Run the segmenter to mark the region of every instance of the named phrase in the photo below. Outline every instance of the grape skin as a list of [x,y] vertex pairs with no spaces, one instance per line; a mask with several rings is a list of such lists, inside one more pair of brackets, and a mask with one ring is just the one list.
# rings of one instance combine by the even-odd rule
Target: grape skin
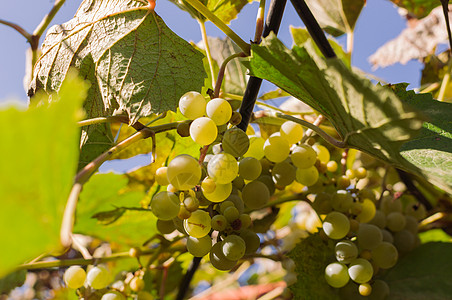
[[246,184],[242,191],[242,197],[244,202],[249,208],[254,209],[258,209],[262,207],[267,204],[270,198],[270,193],[266,185],[260,181],[256,180]]
[[347,270],[347,266],[341,263],[337,262],[328,265],[325,269],[325,278],[328,284],[333,287],[338,288],[345,286],[348,282],[350,278]]
[[216,98],[209,101],[206,106],[206,113],[208,117],[214,121],[217,126],[222,125],[227,123],[230,119],[232,115],[232,109],[229,103],[225,100],[221,98]]
[[209,118],[205,117],[201,117],[196,119],[191,123],[190,128],[190,136],[193,141],[201,145],[209,145],[214,142],[218,134],[218,130],[216,125],[214,121]]
[[209,253],[212,247],[212,240],[210,236],[206,234],[206,236],[199,238],[197,238],[190,236],[187,239],[187,249],[193,256],[198,257],[202,257]]
[[292,121],[287,121],[281,125],[280,129],[280,133],[282,137],[286,139],[289,143],[290,144],[294,144],[301,140],[303,136],[303,129],[301,125]]
[[183,116],[184,116],[188,119],[193,120],[197,118],[202,117],[205,113],[207,103],[204,97],[200,93],[193,91],[191,91],[186,93],[180,98],[179,103],[179,108]]
[[236,160],[231,154],[227,153],[221,153],[213,156],[208,163],[207,168],[208,173],[211,178],[217,183],[226,184],[231,182],[237,177],[239,168]]
[[271,161],[276,163],[284,160],[289,156],[290,150],[290,146],[286,139],[280,136],[276,135],[272,136],[271,136],[265,141],[264,146],[264,153],[266,158]]
[[152,213],[159,219],[164,220],[170,220],[177,216],[179,212],[180,206],[180,202],[178,197],[174,193],[163,191],[153,196],[150,205]]
[[63,278],[67,286],[72,289],[76,289],[82,287],[85,281],[86,277],[86,273],[84,269],[79,266],[70,266],[65,272]]
[[350,263],[353,259],[357,258],[358,254],[358,249],[356,245],[352,241],[345,240],[338,242],[335,246],[335,252],[337,261],[346,264]]
[[167,179],[173,186],[179,190],[187,190],[192,188],[199,183],[201,178],[202,172],[201,168],[197,160],[189,155],[183,154],[175,157],[169,164],[167,168]]
[[111,280],[109,271],[105,268],[101,266],[95,266],[88,271],[86,278],[86,283],[90,286],[95,289],[101,289],[105,288],[109,284]]
[[350,263],[348,271],[350,278],[357,283],[365,283],[369,281],[372,277],[373,275],[373,268],[371,264],[368,260],[361,258],[357,258],[353,260]]
[[209,258],[211,263],[215,268],[219,270],[226,271],[232,269],[237,263],[237,261],[232,261],[226,258],[223,253],[222,246],[222,242],[217,242],[219,243],[214,244],[210,252]]
[[308,145],[303,144],[301,145],[296,147],[292,150],[291,159],[292,162],[297,168],[304,169],[311,167],[314,165],[317,159],[317,154],[312,147]]
[[246,157],[242,159],[241,159],[239,163],[239,172],[240,176],[247,180],[253,180],[257,179],[260,175],[262,170],[262,166],[259,160],[253,157]]
[[102,300],[123,300],[125,299],[123,295],[117,292],[113,291],[114,292],[109,292],[103,295],[101,299]]
[[383,236],[381,231],[376,225],[361,223],[363,224],[360,224],[357,236],[358,243],[361,248],[371,250],[377,247],[383,240]]
[[384,269],[388,269],[392,267],[397,263],[398,257],[398,252],[395,246],[390,243],[386,242],[382,242],[376,248],[372,250],[372,258],[373,260],[379,267]]
[[224,256],[228,259],[232,261],[236,261],[243,257],[245,253],[246,247],[245,242],[240,236],[233,234],[232,235],[228,235],[222,242],[222,249]]
[[197,238],[201,238],[205,236],[210,232],[211,228],[211,219],[208,213],[202,210],[198,210],[193,212],[191,216],[183,221],[184,228],[187,233],[191,236]]
[[348,218],[342,213],[333,211],[328,214],[325,219],[322,227],[324,231],[327,236],[333,239],[341,239],[346,236],[350,229],[350,223]]
[[311,166],[311,167],[304,169],[297,168],[296,173],[296,181],[308,187],[313,185],[318,182],[319,174],[317,169],[315,166]]

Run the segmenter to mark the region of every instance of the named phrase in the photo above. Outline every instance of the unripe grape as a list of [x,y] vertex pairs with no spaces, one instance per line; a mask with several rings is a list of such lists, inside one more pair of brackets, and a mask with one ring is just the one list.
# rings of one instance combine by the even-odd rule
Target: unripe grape
[[223,214],[228,222],[231,223],[237,219],[238,219],[240,215],[238,209],[233,206],[229,206],[231,207],[227,207],[224,211]]
[[350,223],[348,218],[343,214],[339,212],[335,212],[333,211],[328,214],[325,219],[322,227],[326,235],[332,239],[341,239],[346,236],[349,231],[350,227]]
[[143,279],[139,277],[135,277],[130,281],[129,285],[131,290],[135,292],[138,292],[144,289],[145,287],[145,283]]
[[272,177],[276,185],[280,187],[284,187],[290,184],[295,180],[296,174],[296,168],[288,162],[287,161],[283,161],[275,164],[272,170]]
[[170,220],[178,215],[179,211],[180,203],[178,196],[173,193],[164,191],[160,192],[153,197],[150,203],[151,210],[155,216],[159,219],[166,220]]
[[105,293],[102,297],[101,300],[123,300],[125,299],[123,295],[118,292],[114,291],[113,291]]
[[406,220],[404,215],[399,212],[390,212],[386,217],[386,227],[393,232],[395,232],[403,230],[406,224]]
[[205,117],[201,117],[196,119],[191,123],[190,128],[190,136],[193,140],[195,142],[201,145],[209,145],[215,141],[218,134],[218,130],[216,125],[214,121],[209,118]]
[[241,229],[243,229],[247,228],[252,224],[251,217],[247,214],[240,214],[239,219],[241,223]]
[[192,188],[200,182],[202,170],[197,160],[189,155],[183,154],[175,157],[169,164],[167,170],[167,177],[169,182],[175,187],[180,190],[187,190]]
[[351,183],[349,178],[348,177],[343,175],[343,176],[338,177],[337,180],[336,184],[339,190],[340,189],[345,189],[350,186]]
[[400,253],[406,253],[410,251],[414,248],[415,244],[415,236],[410,232],[406,230],[402,230],[397,232],[396,232],[393,237],[394,237],[394,245]]
[[358,249],[356,245],[352,241],[346,240],[345,240],[338,242],[335,246],[335,253],[337,261],[344,264],[347,264],[358,256]]
[[383,241],[383,237],[380,229],[376,226],[375,225],[362,223],[363,224],[360,224],[357,236],[357,240],[360,247],[364,249],[369,249],[371,250],[375,248]]
[[198,209],[199,207],[199,200],[195,197],[186,197],[183,202],[184,205],[186,209],[190,212],[192,212]]
[[325,269],[325,278],[328,284],[333,287],[338,288],[345,286],[348,282],[350,278],[347,270],[347,266],[341,263],[336,262],[328,265]]
[[271,136],[265,141],[263,149],[264,151],[265,157],[269,160],[273,162],[280,162],[284,160],[289,156],[290,150],[290,146],[286,139],[280,136],[276,135],[272,136]]
[[187,249],[193,256],[198,257],[202,257],[209,253],[212,247],[212,240],[210,236],[206,234],[206,236],[199,238],[197,238],[190,236],[187,239]]
[[318,171],[316,167],[313,166],[308,168],[304,169],[297,168],[296,173],[296,181],[308,187],[313,185],[318,182],[319,175]]
[[262,166],[260,162],[260,161],[253,157],[246,157],[242,159],[241,159],[239,163],[239,172],[240,176],[247,180],[253,180],[257,179],[260,175],[262,170]]
[[236,261],[244,256],[246,247],[245,242],[240,236],[233,234],[229,235],[223,240],[222,245],[222,251],[226,258],[232,261]]
[[396,264],[398,257],[398,252],[395,246],[390,243],[386,242],[381,242],[376,248],[372,250],[372,258],[375,264],[379,267],[384,269],[388,269],[392,267]]
[[225,100],[221,98],[216,98],[209,101],[206,106],[206,113],[208,117],[214,121],[216,125],[222,125],[227,123],[230,119],[232,115],[232,109],[230,103]]
[[360,167],[356,170],[355,171],[355,175],[357,179],[362,179],[366,177],[367,175],[367,170],[365,168],[361,167]]
[[182,122],[177,125],[176,130],[180,137],[186,137],[190,136],[190,123],[188,122]]
[[69,288],[73,289],[77,289],[83,286],[86,278],[86,273],[84,269],[79,266],[70,266],[65,272],[63,277],[64,281]]
[[289,143],[290,144],[294,144],[300,141],[303,136],[303,129],[301,125],[292,121],[287,121],[281,125],[280,129],[280,133],[282,137],[286,139]]
[[242,116],[239,112],[233,111],[232,114],[231,119],[229,121],[230,124],[234,126],[240,124],[242,120]]
[[186,93],[180,98],[179,103],[179,108],[182,114],[187,118],[191,120],[201,117],[205,114],[206,104],[207,104],[205,98],[201,94],[197,92],[192,91]]
[[168,220],[164,220],[158,219],[156,225],[158,230],[163,234],[167,234],[171,233],[176,229],[172,220],[173,219]]
[[189,218],[184,220],[183,224],[186,232],[191,236],[196,238],[200,238],[207,235],[210,231],[211,227],[211,219],[208,213],[202,210],[198,210],[193,212]]
[[265,141],[262,137],[251,136],[250,139],[250,145],[247,152],[242,156],[247,157],[253,157],[259,160],[263,158],[264,156],[264,151],[263,149]]
[[161,167],[157,169],[155,173],[155,180],[159,185],[163,186],[167,186],[169,183],[167,176],[167,167]]
[[315,151],[317,153],[317,157],[321,162],[326,163],[330,160],[330,154],[328,149],[322,145],[318,144],[312,147]]
[[354,179],[355,177],[355,171],[351,169],[347,169],[345,175],[347,177],[350,179]]
[[249,208],[253,209],[257,209],[262,207],[267,204],[270,198],[270,193],[266,185],[260,181],[256,180],[246,184],[242,191],[242,197],[244,202]]
[[226,271],[232,269],[237,263],[237,261],[232,261],[226,258],[223,252],[222,248],[222,244],[223,243],[219,242],[212,246],[209,257],[211,263],[215,268],[219,270]]
[[360,295],[365,296],[369,296],[371,294],[372,290],[372,288],[370,284],[368,283],[364,283],[359,285],[359,291]]
[[402,212],[402,204],[400,200],[400,198],[393,198],[393,196],[387,195],[389,196],[384,196],[381,200],[380,206],[380,210],[384,212],[386,214],[388,214],[392,212]]
[[361,258],[357,258],[350,262],[350,264],[348,270],[349,275],[351,279],[357,283],[365,283],[369,281],[372,277],[373,275],[373,268],[371,264],[368,260]]
[[239,168],[236,160],[231,154],[227,153],[219,153],[221,154],[214,155],[207,165],[207,169],[209,176],[217,183],[222,184],[226,184],[231,182],[237,177]]
[[108,285],[111,281],[111,277],[109,271],[105,268],[101,266],[95,266],[88,271],[86,279],[86,283],[90,286],[95,289],[102,289],[108,286]]
[[364,199],[362,203],[362,209],[361,213],[358,214],[356,218],[359,221],[363,223],[366,223],[372,220],[374,217],[376,213],[376,208],[374,202],[369,199]]
[[330,194],[323,192],[319,192],[321,193],[316,194],[314,202],[313,201],[312,206],[317,213],[320,214],[327,214],[332,211],[331,196]]
[[184,203],[180,203],[178,215],[177,215],[180,219],[185,220],[183,219],[187,219],[191,216],[191,212],[187,210],[187,208],[182,204]]
[[260,239],[258,235],[254,232],[250,230],[246,229],[244,229],[240,231],[240,236],[245,242],[246,247],[245,254],[252,254],[256,252],[260,246]]
[[337,192],[332,195],[331,202],[333,209],[337,211],[344,212],[344,213],[348,211],[351,207],[353,203],[353,198],[349,192],[345,190],[338,190]]
[[314,166],[315,163],[317,159],[317,154],[314,149],[310,146],[303,144],[302,145],[294,147],[290,156],[292,162],[297,168],[304,169]]
[[228,197],[231,193],[232,189],[232,183],[228,182],[230,183],[225,184],[221,184],[217,183],[216,182],[215,189],[212,193],[203,192],[204,197],[210,201],[216,203],[221,202],[228,198]]
[[211,226],[213,230],[222,231],[224,231],[226,228],[228,224],[228,222],[226,218],[222,215],[215,215],[211,220]]
[[372,285],[372,291],[369,297],[370,300],[383,300],[388,298],[390,291],[389,287],[385,281],[379,280],[375,280],[373,284]]
[[223,136],[222,143],[222,147],[225,152],[230,154],[235,157],[240,157],[244,155],[248,150],[250,145],[250,141],[248,137],[245,132],[240,129],[236,127],[229,128],[231,129],[226,130]]
[[384,213],[380,210],[378,210],[375,212],[375,216],[370,220],[369,224],[371,224],[375,225],[380,228],[383,229],[386,227],[386,217]]
[[201,185],[202,191],[206,193],[212,193],[215,191],[216,185],[215,181],[211,178],[209,177],[207,177],[202,181]]
[[327,167],[327,171],[331,172],[333,173],[337,171],[338,167],[338,165],[336,161],[329,161],[329,163],[328,161],[326,165]]

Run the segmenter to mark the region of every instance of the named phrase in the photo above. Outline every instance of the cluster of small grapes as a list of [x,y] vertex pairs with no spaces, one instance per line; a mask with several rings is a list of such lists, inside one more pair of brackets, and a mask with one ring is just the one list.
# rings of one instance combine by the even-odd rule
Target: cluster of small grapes
[[[100,300],[125,300],[126,298],[125,294],[131,294],[128,292],[133,292],[136,299],[144,299],[147,297],[140,297],[144,295],[142,291],[144,289],[145,285],[142,272],[137,272],[136,276],[134,275],[128,277],[124,282],[120,281],[112,283],[112,277],[109,271],[103,266],[92,266],[86,274],[85,270],[79,266],[71,266],[64,273],[63,279],[68,288],[75,289],[79,289],[83,287],[95,290],[101,290],[103,294]],[[106,288],[111,285],[111,290]]]
[[[157,226],[161,233],[168,234],[176,229],[189,236],[187,240],[187,250],[195,256],[201,257],[210,253],[210,261],[217,269],[226,270],[233,268],[244,255],[254,253],[259,247],[259,238],[253,230],[250,216],[244,213],[245,209],[252,210],[259,209],[267,205],[276,188],[283,189],[295,181],[307,186],[315,184],[320,176],[316,162],[326,150],[329,159],[329,152],[322,145],[316,148],[303,144],[298,144],[303,136],[303,128],[299,124],[289,121],[282,124],[280,131],[273,134],[266,140],[255,136],[249,137],[245,132],[234,126],[235,122],[234,113],[228,101],[218,98],[206,102],[205,98],[197,92],[188,92],[180,98],[179,109],[184,116],[192,121],[188,129],[190,137],[200,145],[211,145],[202,163],[190,155],[183,154],[172,159],[169,164],[156,170],[155,179],[160,186],[166,186],[166,191],[162,191],[154,195],[150,203],[151,210],[158,219]],[[212,239],[217,242],[212,246]]]
[[[313,206],[319,214],[326,214],[323,220],[322,233],[336,242],[334,251],[336,260],[325,267],[325,278],[329,285],[336,288],[343,288],[341,293],[359,294],[363,296],[369,296],[369,299],[385,299],[389,294],[389,287],[384,281],[376,279],[386,270],[393,267],[398,260],[399,256],[411,251],[419,242],[417,235],[418,223],[425,215],[425,208],[420,204],[416,204],[410,196],[395,197],[389,194],[377,201],[372,191],[367,189],[358,190],[338,190],[332,194],[323,192],[316,195]],[[348,172],[348,177],[353,178],[357,173],[361,177],[365,175],[360,169],[360,172]]]

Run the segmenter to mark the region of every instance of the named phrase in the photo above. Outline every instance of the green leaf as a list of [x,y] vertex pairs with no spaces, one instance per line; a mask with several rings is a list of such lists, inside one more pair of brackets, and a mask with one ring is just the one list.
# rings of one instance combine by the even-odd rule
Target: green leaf
[[413,300],[429,299],[433,300],[449,299],[452,294],[452,270],[451,266],[452,256],[452,243],[432,242],[420,246],[399,260],[395,267],[389,269],[382,279],[387,282],[390,288],[390,300],[397,300],[408,299]]
[[9,294],[9,292],[17,287],[22,286],[25,282],[27,271],[25,270],[21,270],[9,274],[6,276],[2,278],[0,278],[0,294]]
[[304,48],[295,46],[289,51],[274,35],[269,35],[260,46],[252,45],[252,57],[246,64],[249,68],[252,75],[268,80],[307,104],[328,118],[342,138],[346,147],[358,149],[393,165],[413,171],[417,171],[416,167],[409,165],[399,153],[399,149],[402,143],[414,137],[422,125],[422,116],[402,101],[390,90],[381,86],[375,86],[368,80],[353,73],[338,59],[325,60],[317,55],[311,43],[306,43]]
[[407,9],[409,13],[413,15],[418,18],[422,18],[426,16],[436,7],[440,6],[441,4],[442,3],[438,0],[433,1],[431,0],[391,0],[394,4],[400,7]]
[[0,248],[0,276],[6,275],[13,267],[45,252],[60,251],[59,233],[64,207],[72,185],[77,166],[79,130],[77,123],[82,114],[81,109],[82,103],[86,95],[87,85],[79,79],[74,72],[68,72],[66,80],[63,84],[58,95],[52,95],[52,101],[48,104],[48,97],[43,94],[36,95],[35,102],[40,104],[25,111],[12,106],[0,112],[0,124],[2,140],[0,150],[0,232],[3,247]]
[[452,237],[450,236],[441,229],[433,229],[423,232],[419,233],[418,235],[421,241],[421,243],[434,242],[450,242],[452,241]]
[[90,95],[96,100],[102,100],[104,112],[122,111],[128,113],[132,124],[139,118],[155,113],[161,113],[168,110],[175,111],[181,95],[188,91],[201,89],[205,75],[202,63],[203,56],[188,43],[171,31],[157,14],[147,9],[143,2],[123,0],[117,1],[110,0],[106,1],[84,1],[73,19],[64,24],[52,27],[47,34],[42,51],[43,53],[36,65],[32,87],[36,89],[41,87],[47,90],[54,90],[58,88],[70,65],[78,65],[95,73],[94,85],[99,86],[99,95]]
[[122,245],[135,246],[141,244],[157,232],[155,224],[156,220],[155,216],[149,211],[131,210],[126,210],[119,219],[114,222],[107,225],[98,222],[92,215],[104,216],[117,207],[133,207],[140,208],[140,202],[145,196],[144,192],[140,191],[130,191],[126,189],[127,185],[127,176],[109,173],[107,174],[99,174],[92,176],[84,186],[77,209],[76,221],[74,232],[88,235],[96,237],[108,242],[114,242]]
[[337,293],[337,290],[328,285],[325,279],[324,274],[326,266],[335,259],[332,256],[334,247],[334,243],[331,239],[326,242],[316,233],[301,241],[288,255],[296,264],[295,273],[297,273],[297,282],[289,287],[292,292],[295,299],[303,299],[322,300],[326,299],[333,300],[340,299]]
[[396,85],[391,85],[393,89],[402,100],[426,114],[429,120],[424,123],[419,135],[415,138],[403,144],[400,150],[401,155],[409,162],[419,168],[421,173],[425,178],[451,194],[452,194],[452,124],[451,120],[452,104],[438,101],[433,99],[431,94],[417,94],[413,91],[406,91],[407,84],[400,84]]
[[276,89],[278,90],[271,91],[266,93],[259,97],[259,99],[263,101],[270,100],[283,97],[287,97],[291,95],[290,94],[281,89]]
[[343,0],[339,1],[319,0],[307,0],[306,2],[310,9],[322,28],[334,36],[338,36],[347,33],[353,32],[355,25],[360,13],[366,2],[366,0]]

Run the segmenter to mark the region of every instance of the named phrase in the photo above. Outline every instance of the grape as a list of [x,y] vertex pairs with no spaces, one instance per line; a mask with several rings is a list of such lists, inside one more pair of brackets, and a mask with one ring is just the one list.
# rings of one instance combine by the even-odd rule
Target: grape
[[262,168],[261,175],[271,175],[271,170],[274,164],[267,159],[268,158],[264,158],[260,160],[261,168]]
[[183,202],[183,204],[188,211],[191,212],[192,212],[198,209],[199,207],[199,200],[195,197],[186,197]]
[[239,218],[240,214],[238,210],[238,209],[233,206],[229,206],[231,207],[227,207],[224,211],[223,214],[226,219],[229,223],[231,223],[237,219]]
[[243,156],[246,157],[253,157],[259,160],[263,158],[264,156],[264,151],[263,149],[265,141],[263,138],[254,136],[250,136],[250,145],[247,151]]
[[426,211],[425,206],[419,203],[415,204],[410,204],[406,206],[405,210],[405,214],[411,216],[415,217],[417,220],[421,220],[425,218],[426,216]]
[[405,216],[406,222],[405,228],[404,229],[410,232],[414,235],[416,235],[418,231],[418,222],[415,217],[411,216]]
[[380,210],[377,210],[375,213],[375,215],[371,220],[369,223],[377,226],[382,229],[384,229],[386,226],[386,217],[384,213]]
[[241,229],[247,228],[252,225],[251,217],[247,214],[241,214],[239,217],[239,219],[241,223]]
[[360,295],[365,296],[369,296],[371,294],[372,290],[372,288],[370,284],[368,283],[364,283],[359,285],[359,291]]
[[202,145],[208,145],[216,140],[218,134],[218,130],[216,125],[214,121],[209,118],[205,117],[201,117],[196,119],[191,123],[190,128],[190,136],[195,143]]
[[230,260],[233,261],[240,260],[238,259],[242,258],[245,253],[246,247],[245,242],[240,236],[233,234],[231,234],[226,237],[222,242],[222,250],[225,257]]
[[345,176],[349,178],[350,180],[355,178],[356,177],[355,175],[355,171],[351,169],[347,169],[345,175]]
[[402,212],[402,204],[399,197],[395,199],[391,196],[384,196],[381,200],[380,206],[380,210],[382,210],[385,214],[389,214],[391,212]]
[[367,170],[365,168],[361,167],[360,167],[356,170],[355,171],[355,175],[357,179],[362,179],[366,177],[367,175]]
[[414,248],[415,244],[415,236],[410,232],[406,230],[402,230],[400,231],[395,233],[393,237],[394,237],[394,245],[400,253],[405,253],[410,251]]
[[313,185],[318,182],[319,174],[317,168],[314,166],[304,169],[300,169],[299,167],[296,171],[296,181],[308,187]]
[[187,210],[185,206],[181,202],[179,209],[178,215],[177,216],[181,219],[187,219],[191,216],[191,212]]
[[250,145],[249,139],[246,133],[240,129],[236,127],[232,127],[225,132],[223,136],[222,143],[222,147],[225,152],[230,154],[235,157],[240,157],[244,155],[247,151]]
[[226,208],[231,207],[235,206],[233,205],[235,204],[231,201],[227,201],[229,200],[225,201],[219,204],[219,210],[221,214],[223,214]]
[[[242,120],[242,116],[239,112],[233,111],[232,114],[231,119],[229,121],[230,124],[234,126],[234,125],[238,125],[240,124]],[[235,110],[233,106],[234,105],[231,105],[233,110]]]
[[228,222],[226,218],[222,215],[215,215],[211,220],[211,226],[213,230],[221,231],[225,230],[228,224]]
[[269,160],[273,162],[280,162],[284,160],[289,156],[290,150],[290,146],[288,142],[283,137],[276,135],[272,136],[271,136],[265,141],[263,149],[264,151],[265,157]]
[[232,183],[228,182],[230,183],[224,184],[218,184],[217,182],[215,189],[212,193],[207,193],[203,191],[203,196],[204,194],[205,198],[212,202],[218,203],[223,201],[228,198],[228,197],[231,193],[232,189]]
[[383,241],[386,242],[393,243],[394,241],[393,235],[387,230],[385,229],[381,229],[382,234],[383,238]]
[[202,191],[206,193],[212,193],[215,191],[216,185],[215,181],[211,178],[209,177],[207,177],[202,181],[201,185]]
[[133,247],[129,249],[129,256],[133,258],[135,258],[139,257],[142,253],[141,249],[137,247]]
[[280,187],[284,187],[290,184],[295,180],[296,172],[296,168],[294,167],[289,163],[285,161],[283,161],[275,164],[272,170],[272,177],[276,185]]
[[351,183],[349,178],[347,176],[343,175],[337,179],[337,183],[336,184],[339,190],[340,189],[345,189],[350,186]]
[[341,263],[346,264],[350,263],[350,261],[358,257],[358,249],[355,244],[351,241],[347,240],[344,240],[339,242],[335,245],[335,253],[337,261]]
[[361,201],[367,198],[374,202],[376,201],[375,193],[370,189],[368,188],[362,188],[358,193],[358,197]]
[[320,214],[327,214],[332,211],[331,199],[331,195],[327,193],[323,192],[319,192],[321,193],[316,194],[314,202],[313,201],[312,206],[317,213]]
[[86,273],[84,269],[79,266],[70,266],[65,272],[63,277],[64,281],[69,288],[73,289],[77,289],[83,286],[86,278]]
[[232,194],[226,199],[229,201],[233,202],[235,207],[237,208],[240,214],[242,214],[244,210],[244,203],[242,199],[236,194]]
[[371,250],[375,248],[383,241],[383,237],[380,229],[376,226],[371,224],[367,224],[363,223],[364,224],[360,224],[357,236],[358,245],[362,248]]
[[167,192],[176,193],[179,191],[176,187],[171,184],[168,184],[167,188]]
[[174,223],[171,219],[169,220],[164,220],[158,219],[156,225],[158,230],[163,234],[167,234],[171,233],[176,229]]
[[288,144],[294,144],[300,141],[303,136],[303,129],[301,125],[292,121],[287,121],[281,125],[280,130],[280,135],[284,138],[290,143]]
[[155,180],[157,183],[158,184],[162,186],[167,186],[169,183],[167,176],[167,167],[159,167],[155,172]]
[[289,258],[286,258],[281,261],[281,266],[287,271],[291,272],[295,271],[296,266],[295,261]]
[[163,191],[153,196],[153,197],[150,203],[150,206],[153,213],[158,219],[164,220],[168,220],[172,219],[178,215],[180,207],[180,203],[179,199],[177,195],[173,193],[165,191]]
[[129,285],[131,290],[135,292],[137,292],[143,290],[145,288],[145,284],[144,280],[140,277],[135,277],[130,281]]
[[136,300],[155,300],[154,296],[150,293],[146,291],[141,291],[137,293],[137,297]]
[[405,227],[406,223],[406,219],[405,219],[404,215],[399,212],[390,212],[386,217],[386,227],[393,232],[401,231]]
[[184,116],[188,119],[193,120],[197,118],[202,117],[205,113],[206,107],[206,103],[207,105],[205,98],[201,94],[197,92],[192,91],[186,93],[180,98],[179,103],[179,108],[183,116]]
[[193,212],[189,218],[184,220],[183,223],[185,231],[191,236],[196,238],[200,238],[207,235],[211,229],[211,219],[208,213],[202,210],[198,210]]
[[359,222],[364,223],[366,223],[372,220],[374,217],[376,213],[376,208],[374,202],[369,199],[364,199],[362,203],[362,209],[361,213],[358,214],[356,218]]
[[372,285],[372,291],[369,297],[370,300],[382,300],[386,299],[389,295],[390,291],[389,287],[386,282],[385,282],[381,280],[375,280],[373,284]]
[[213,156],[211,160],[208,162],[207,169],[209,176],[217,183],[222,184],[226,184],[231,182],[237,177],[239,168],[236,160],[231,154],[225,153],[221,153]]
[[245,229],[240,231],[240,237],[245,241],[246,251],[245,249],[245,254],[252,254],[256,252],[260,246],[260,239],[258,235],[254,232],[250,230]]
[[[270,195],[274,194],[275,190],[275,185],[271,177],[272,176],[265,175],[258,177],[257,181],[259,181],[265,184],[270,194]],[[243,192],[243,189],[242,190]]]
[[197,238],[190,236],[187,238],[187,242],[186,246],[189,253],[196,257],[202,257],[208,254],[210,251],[212,247],[212,241],[211,236],[207,235],[200,238]]
[[202,172],[201,168],[197,160],[190,155],[182,154],[183,155],[176,156],[169,164],[167,168],[167,177],[169,182],[175,187],[179,190],[187,190],[192,188],[198,184],[201,178]]
[[345,286],[348,282],[350,278],[350,277],[347,270],[347,266],[341,263],[336,262],[328,265],[325,269],[325,278],[328,284],[333,287],[338,288]]
[[371,264],[368,260],[361,258],[357,258],[353,260],[350,263],[348,270],[349,275],[351,279],[357,283],[365,283],[369,281],[372,277],[373,275],[373,268]]
[[372,258],[374,262],[377,266],[381,268],[386,269],[393,267],[396,263],[398,258],[398,252],[396,248],[393,244],[386,242],[381,242],[376,248],[372,250]]
[[227,123],[230,119],[232,115],[232,109],[230,103],[225,100],[221,98],[216,98],[209,101],[206,106],[206,113],[208,117],[214,121],[216,125],[222,125]]
[[123,300],[125,299],[123,295],[121,293],[114,291],[113,291],[105,293],[102,297],[101,300]]
[[318,144],[317,144],[312,147],[315,151],[317,153],[317,157],[321,162],[326,163],[330,160],[330,153],[328,149],[322,145]]
[[317,154],[311,146],[303,144],[302,145],[295,147],[292,151],[292,153],[290,157],[292,162],[297,168],[304,169],[314,166],[315,163],[317,159]]
[[241,159],[239,163],[239,172],[240,176],[247,180],[253,180],[257,179],[260,175],[262,170],[262,166],[260,162],[260,161],[253,157],[246,157],[242,159]]
[[111,280],[110,274],[108,270],[105,268],[101,266],[95,266],[90,269],[87,274],[86,279],[86,283],[90,286],[95,289],[102,289],[106,287],[107,287]]
[[353,198],[350,193],[344,190],[339,190],[332,196],[331,200],[331,204],[334,210],[346,213],[351,207],[353,203]]
[[252,181],[245,185],[242,191],[242,197],[244,202],[249,208],[254,209],[258,209],[262,207],[267,204],[270,198],[270,193],[267,187],[263,182],[256,180],[257,181]]
[[331,172],[333,173],[337,171],[338,167],[338,165],[336,161],[329,161],[329,163],[328,161],[326,165],[327,167],[327,171]]
[[332,239],[341,239],[346,236],[350,229],[350,223],[348,218],[343,214],[339,212],[335,212],[333,211],[328,214],[325,219],[322,227],[326,235]]
[[237,261],[234,261],[227,259],[223,253],[222,247],[222,243],[218,242],[212,246],[209,257],[211,263],[216,269],[224,271],[232,269],[237,263]]

